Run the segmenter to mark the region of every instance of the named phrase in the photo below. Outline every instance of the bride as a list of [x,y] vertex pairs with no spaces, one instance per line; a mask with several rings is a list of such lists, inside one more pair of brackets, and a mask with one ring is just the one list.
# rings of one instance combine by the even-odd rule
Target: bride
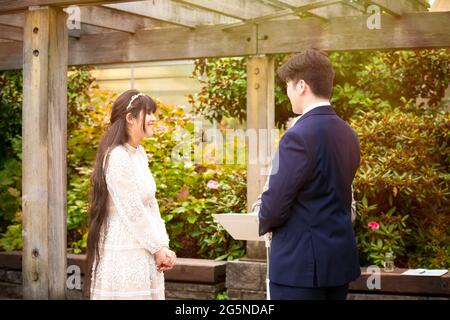
[[148,166],[147,154],[140,143],[144,137],[152,135],[155,118],[156,105],[151,98],[135,90],[128,90],[119,96],[113,104],[110,125],[101,139],[95,162],[92,178],[90,204],[90,221],[87,245],[87,262],[85,288],[85,294],[89,293],[91,299],[164,299],[164,271],[173,268],[176,257],[174,252],[169,249],[169,241],[164,222],[161,218],[157,201],[155,197],[156,185]]

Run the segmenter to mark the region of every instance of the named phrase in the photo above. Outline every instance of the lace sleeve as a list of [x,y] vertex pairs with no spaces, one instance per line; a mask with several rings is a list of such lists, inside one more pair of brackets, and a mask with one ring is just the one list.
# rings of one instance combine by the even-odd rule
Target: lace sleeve
[[153,216],[146,212],[140,197],[137,185],[132,170],[133,164],[127,152],[120,148],[115,148],[111,153],[106,170],[106,181],[108,190],[119,215],[124,222],[126,227],[139,243],[152,254],[158,251],[163,247],[168,247],[167,237],[162,236],[161,225]]
[[166,228],[164,220],[161,217],[161,216],[157,199],[154,197],[152,201],[153,201],[153,206],[155,209],[157,213],[157,219],[160,226],[159,231],[162,238],[168,245],[170,241],[169,238]]

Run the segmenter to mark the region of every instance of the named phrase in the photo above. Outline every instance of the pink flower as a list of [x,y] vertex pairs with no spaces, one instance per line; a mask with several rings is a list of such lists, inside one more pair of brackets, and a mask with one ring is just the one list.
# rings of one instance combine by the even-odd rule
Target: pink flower
[[373,230],[378,230],[380,226],[378,223],[374,221],[371,221],[368,223],[368,227],[372,229]]
[[207,184],[207,188],[212,189],[218,189],[219,185],[219,183],[217,181],[213,180],[209,180]]

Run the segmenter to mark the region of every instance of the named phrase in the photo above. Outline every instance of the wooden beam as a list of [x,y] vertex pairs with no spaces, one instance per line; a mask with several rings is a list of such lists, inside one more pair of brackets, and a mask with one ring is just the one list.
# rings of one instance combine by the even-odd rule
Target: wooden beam
[[381,29],[368,30],[366,21],[369,16],[337,17],[327,22],[311,18],[304,19],[300,21],[291,20],[283,21],[268,21],[259,25],[258,32],[260,38],[268,38],[258,42],[258,53],[270,54],[279,53],[298,52],[310,47],[315,47],[327,51],[374,50],[406,49],[421,48],[443,48],[450,47],[450,24],[445,22],[450,20],[450,12],[433,12],[404,14],[400,19],[386,14],[381,15]]
[[312,15],[326,20],[329,20],[335,17],[346,17],[358,15],[361,15],[361,12],[356,8],[347,4],[349,3],[345,1],[343,2],[330,5],[319,8],[313,9],[307,12]]
[[24,14],[22,13],[15,13],[17,14],[1,15],[0,16],[0,24],[14,27],[18,27],[23,28],[24,24]]
[[442,276],[438,277],[410,276],[401,275],[408,269],[397,268],[392,272],[385,272],[383,269],[379,274],[381,286],[380,288],[369,289],[367,284],[373,280],[374,271],[365,267],[361,267],[361,276],[350,284],[349,289],[360,292],[364,292],[374,294],[401,294],[403,297],[407,294],[412,294],[416,296],[427,296],[450,297],[450,292],[448,289],[450,286],[450,274],[448,273]]
[[[269,134],[275,127],[275,99],[274,95],[275,75],[274,58],[270,56],[252,56],[247,58],[247,110],[246,122],[248,138],[248,151],[249,156],[247,164],[247,212],[250,212],[251,207],[258,197],[263,191],[268,175],[272,157],[270,155],[273,150]],[[247,241],[246,257],[250,259],[265,259],[265,250],[263,242]]]
[[60,9],[49,7],[29,10],[25,16],[23,60],[24,64],[23,107],[22,121],[23,129],[22,135],[23,143],[22,177],[23,239],[23,299],[65,299],[65,294],[67,273],[66,252],[66,159],[67,79],[68,35],[65,26],[67,15]]
[[161,22],[153,20],[132,14],[128,14],[124,12],[119,11],[104,7],[90,6],[92,7],[80,7],[80,19],[82,23],[94,26],[111,29],[112,30],[134,33],[138,30],[150,27],[159,27],[163,26]]
[[226,25],[221,28],[224,30],[228,30],[245,25],[252,24],[257,24],[264,21],[268,20],[287,16],[292,14],[294,12],[290,9],[283,9],[285,10],[281,10],[262,16],[260,16],[240,22],[238,22],[231,24]]
[[[262,169],[270,167],[270,162],[266,163],[262,163],[262,159],[258,159],[259,154],[269,156],[271,148],[266,140],[264,144],[259,139],[259,130],[269,130],[274,129],[275,125],[274,114],[275,107],[274,88],[274,58],[269,56],[252,56],[247,58],[247,117],[246,122],[248,130],[256,132],[255,136],[258,137],[257,146],[257,154],[252,155],[257,157],[252,161],[249,159],[247,166],[247,197],[248,211],[250,211],[251,205],[255,202],[262,191],[266,181],[267,175],[262,174]],[[261,153],[259,149],[264,149]]]
[[104,63],[129,62],[185,59],[186,56],[195,57],[234,56],[251,54],[256,52],[256,30],[254,26],[246,26],[229,32],[225,32],[217,28],[199,28],[192,30],[181,28],[175,28],[168,30],[157,30],[139,31],[133,36],[121,34],[110,34],[106,36],[85,36],[71,46],[70,62],[75,65],[84,64],[84,59],[95,51]]
[[[368,16],[338,17],[326,22],[313,18],[285,21],[271,21],[255,26],[249,25],[223,32],[219,27],[191,30],[182,28],[138,31],[134,36],[123,33],[116,33],[82,36],[79,40],[70,42],[69,65],[128,63],[168,60],[191,59],[202,57],[245,56],[260,53],[286,53],[297,52],[309,47],[317,47],[327,51],[344,50],[380,50],[426,48],[450,48],[450,23],[450,12],[423,12],[407,14],[398,19],[384,13],[381,17],[381,29],[368,30],[366,24]],[[1,43],[0,48],[0,70],[22,68],[21,49],[20,43]],[[266,40],[255,40],[257,27],[259,38],[267,36]]]
[[[113,3],[128,2],[131,0],[2,0],[0,8],[0,14],[13,12],[24,11],[30,7],[41,6],[64,6],[62,7],[73,5],[83,6],[84,5],[92,5]],[[132,0],[135,1],[146,1],[144,0]]]
[[401,16],[406,13],[421,11],[426,11],[427,7],[423,4],[415,0],[369,0],[368,3],[379,6],[383,10],[388,13],[395,16]]
[[133,37],[126,34],[113,33],[106,35],[85,35],[78,41],[70,43],[70,64],[76,65],[85,64],[85,60],[88,56],[89,64],[102,64],[122,62],[154,61],[173,60],[197,57],[230,56],[248,55],[256,52],[256,26],[247,26],[238,28],[230,32],[225,32],[217,28],[198,28],[194,30],[179,27],[170,29],[139,31]]
[[[112,29],[83,23],[82,25],[81,23],[81,29],[79,29],[69,30],[69,35],[71,35],[70,32],[73,31],[79,31],[80,35],[80,39],[83,36],[91,34],[105,34],[121,32],[125,32],[127,31],[121,31]],[[127,35],[128,34],[132,34],[131,32],[127,32]]]
[[[89,7],[80,7],[80,19],[82,24],[106,28],[114,30],[133,33],[140,29],[149,28],[156,28],[167,27],[171,25],[156,20],[122,12],[103,7]],[[5,15],[0,15],[0,24],[23,28],[24,22],[24,15],[22,11],[18,13]],[[69,30],[70,32],[74,30]]]
[[157,1],[132,3],[128,3],[104,5],[106,7],[155,19],[171,23],[176,25],[193,28],[199,26],[205,25],[224,24],[237,22],[237,20],[218,13],[197,9],[168,0],[159,0]]
[[249,19],[243,22],[239,22],[225,26],[224,25],[223,30],[228,30],[245,24],[254,23],[254,24],[259,23],[273,19],[278,18],[285,17],[289,15],[293,14],[301,16],[305,13],[311,10],[324,7],[329,6],[333,4],[339,3],[343,0],[306,0],[302,1],[303,4],[299,6],[293,6],[285,4],[281,1],[275,0],[268,0],[275,4],[282,5],[287,9],[273,12],[267,15],[261,16],[255,18]]
[[[95,22],[95,24],[89,24],[82,22],[85,17],[82,13],[81,18],[82,18],[81,29],[75,29],[69,30],[69,36],[75,38],[80,38],[82,34],[93,33],[110,32],[118,29],[122,29],[120,27],[113,29],[107,27],[111,26],[106,17],[102,17],[103,21]],[[24,13],[15,13],[17,14],[4,15],[0,15],[0,25],[8,26],[17,28],[21,28],[21,33],[23,33],[24,21]],[[106,27],[101,27],[103,23]],[[119,23],[120,21],[115,20]],[[90,22],[88,18],[88,22]],[[125,30],[129,31],[128,29]]]
[[[312,16],[318,17],[327,20],[333,17],[340,16],[350,16],[360,12],[366,13],[364,5],[357,2],[353,2],[352,0],[343,0],[338,3],[334,3],[309,10],[308,13]],[[403,8],[411,8],[406,12],[421,11],[420,8],[426,9],[427,7],[422,0],[393,0],[391,6],[395,7],[401,11],[403,5]],[[314,4],[315,0],[259,0],[262,1],[266,1],[281,8],[290,8],[294,11],[296,7]],[[382,4],[389,5],[391,4],[383,0],[378,2],[378,5]],[[378,1],[374,1],[372,3],[368,0],[367,4],[374,4]],[[411,4],[407,2],[414,2]],[[400,2],[405,2],[404,4]]]
[[7,70],[22,69],[23,65],[23,55],[22,57],[23,46],[21,42],[2,42],[0,45],[0,70]]
[[23,40],[23,32],[22,28],[14,27],[9,26],[0,24],[0,39],[6,40],[21,41]]
[[177,2],[185,4],[194,7],[217,13],[237,19],[244,20],[254,18],[258,16],[265,15],[269,14],[276,10],[273,6],[264,4],[256,0],[238,0],[216,1],[213,2],[209,0],[174,0]]
[[[356,8],[356,5],[348,0],[342,0],[338,2],[326,3],[319,7],[313,8],[308,11],[300,11],[300,14],[304,16],[311,16],[320,18],[326,20],[328,20],[333,17],[340,16],[349,16],[353,15],[360,14],[361,10]],[[315,2],[312,0],[304,0],[300,2],[296,1],[297,2],[282,0],[267,0],[271,3],[285,9],[291,9],[294,13],[299,5],[310,5]]]
[[64,28],[68,16],[60,10],[50,10],[51,17],[50,24],[52,33],[49,44],[49,66],[48,89],[48,186],[49,193],[48,226],[49,252],[49,264],[52,268],[49,278],[49,299],[61,299],[65,297],[67,270],[67,162],[67,88],[68,52],[68,31]]

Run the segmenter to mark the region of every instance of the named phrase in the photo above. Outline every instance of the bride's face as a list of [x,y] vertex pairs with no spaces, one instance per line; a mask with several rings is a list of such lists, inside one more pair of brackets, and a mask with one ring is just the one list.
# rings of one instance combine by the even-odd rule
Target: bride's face
[[147,114],[142,111],[138,118],[133,118],[130,113],[128,116],[128,129],[129,133],[133,138],[135,140],[139,141],[146,137],[152,136],[154,132],[154,127],[156,122],[156,118],[154,114]]
[[144,117],[145,125],[145,136],[152,136],[154,133],[154,127],[156,123],[156,119],[157,120],[154,114],[152,113],[150,114],[145,114],[145,119]]

